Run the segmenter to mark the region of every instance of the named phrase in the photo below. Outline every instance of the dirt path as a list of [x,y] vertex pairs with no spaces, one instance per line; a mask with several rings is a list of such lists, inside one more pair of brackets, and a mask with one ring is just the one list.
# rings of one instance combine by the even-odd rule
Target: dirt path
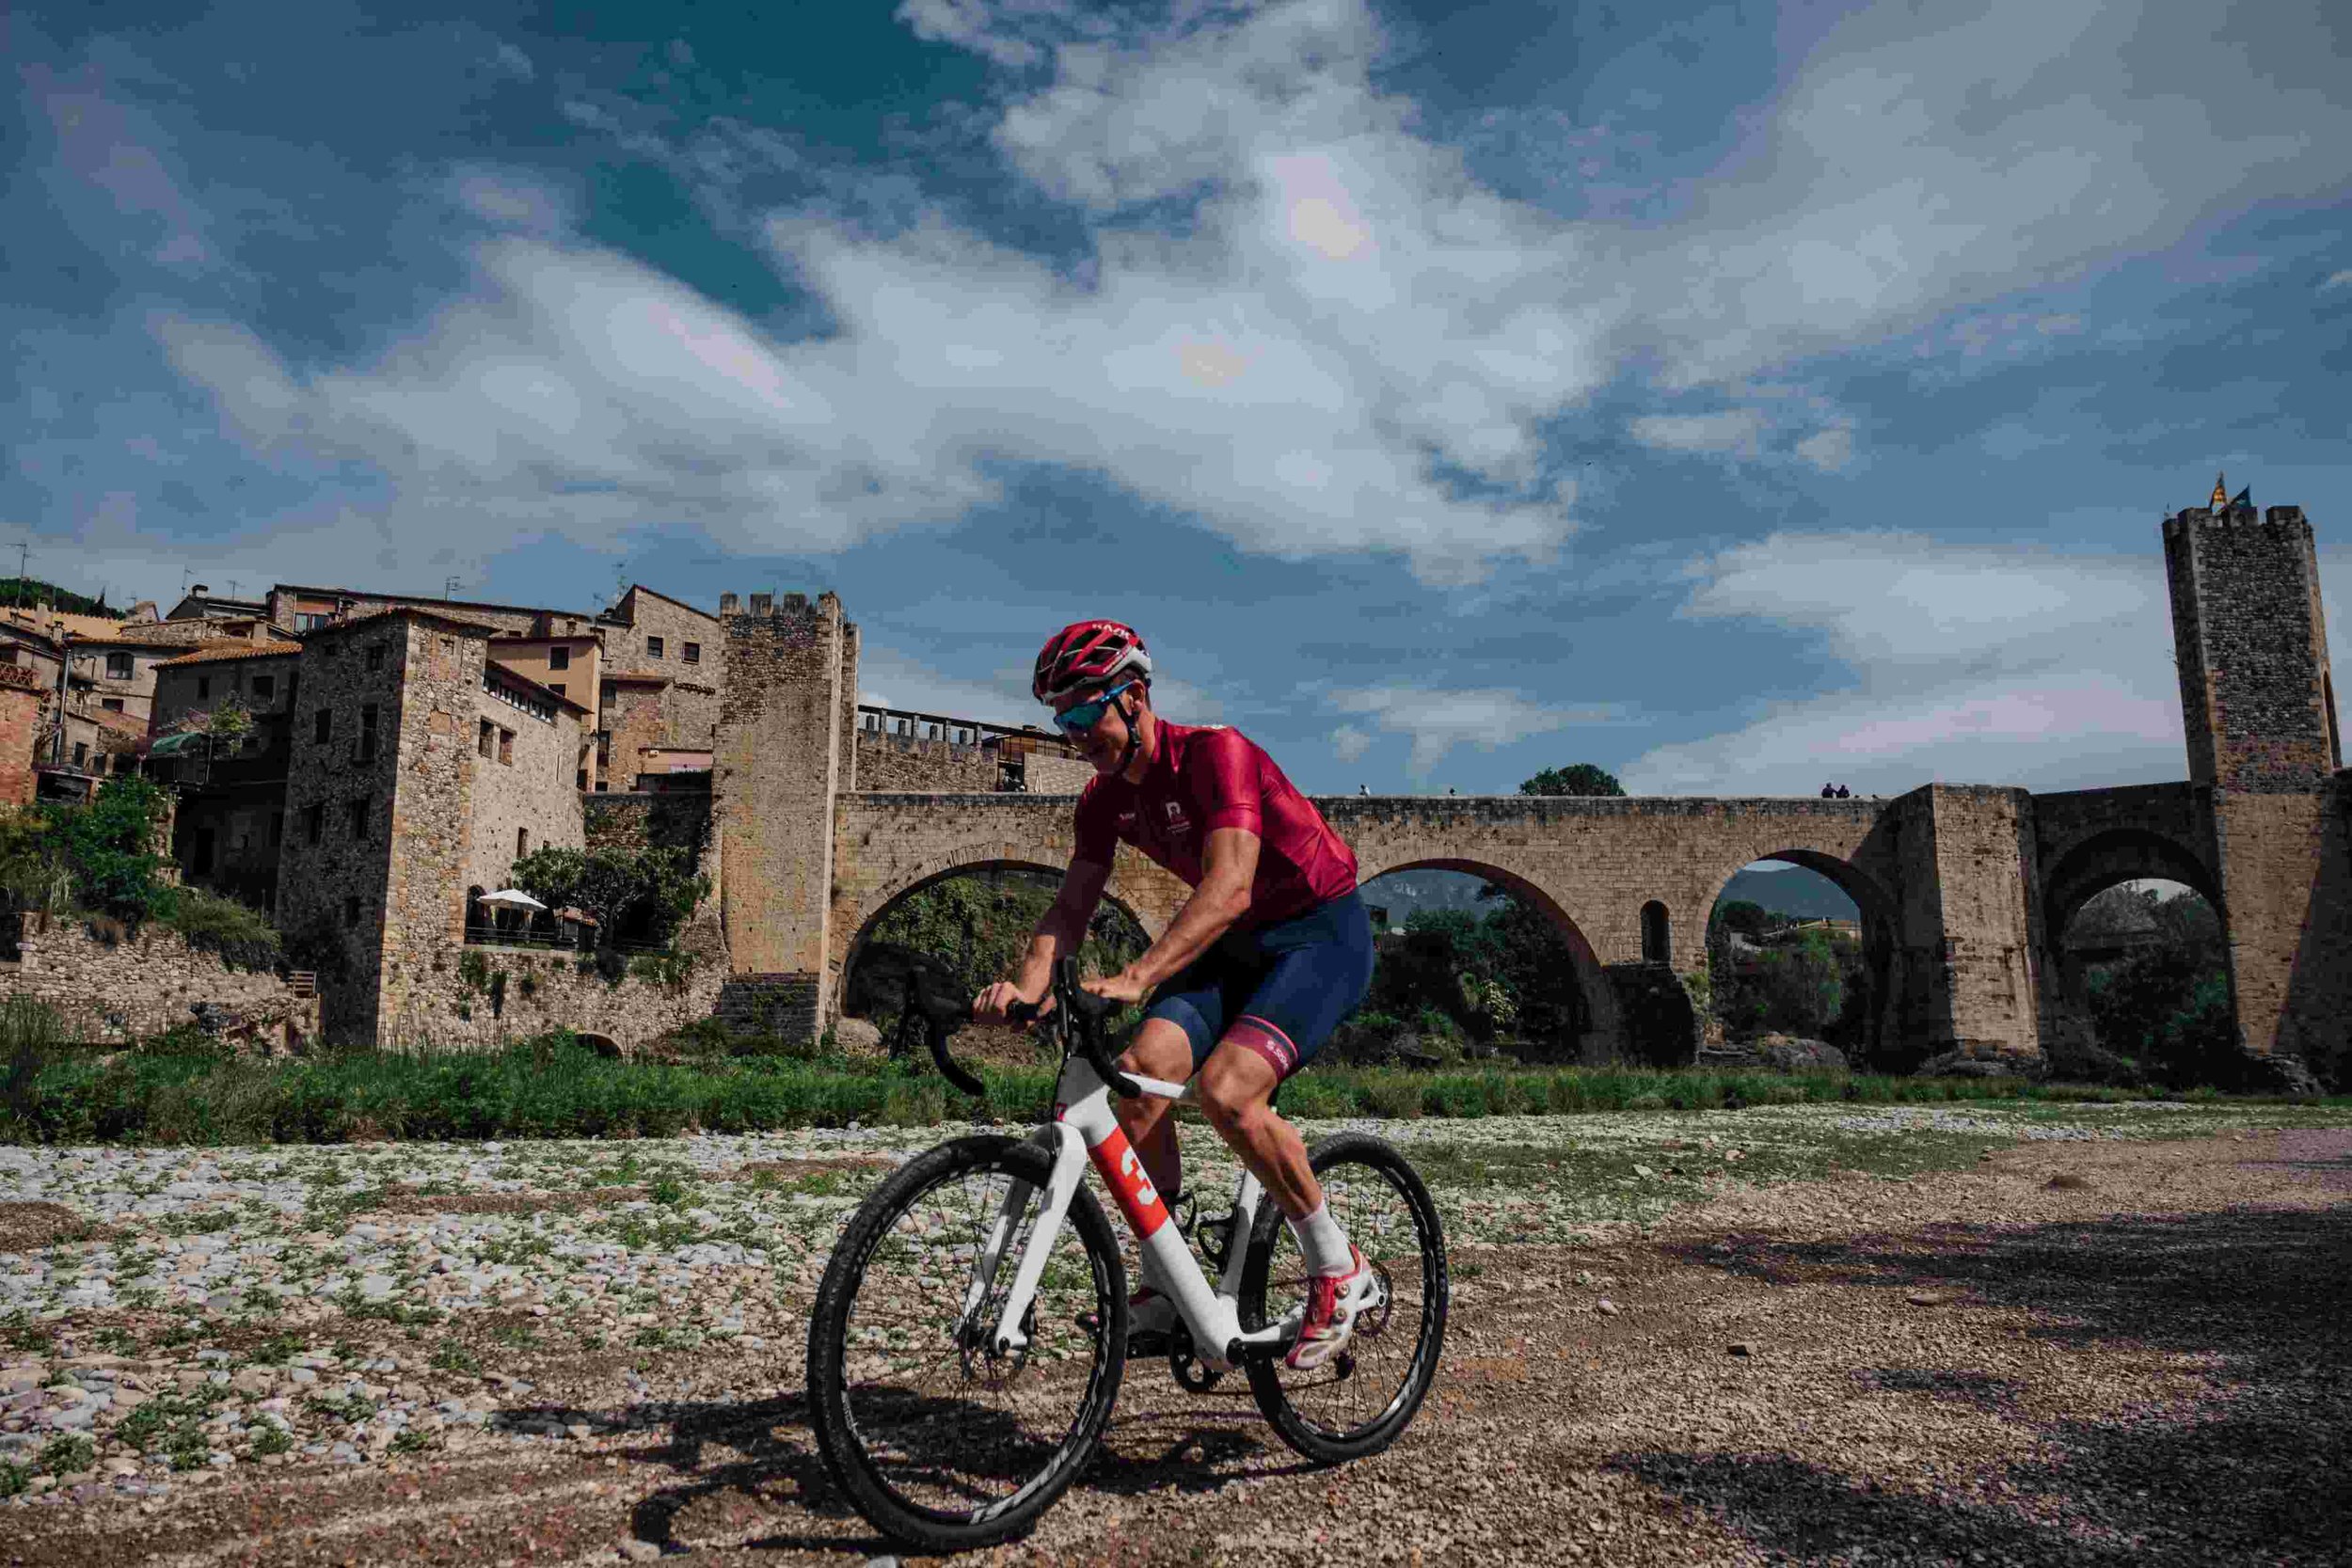
[[[1110,1455],[1027,1540],[987,1559],[1021,1562],[2345,1562],[2352,1544],[2352,1132],[2329,1130],[2175,1142],[2053,1142],[2003,1150],[1971,1171],[1891,1181],[1857,1176],[1745,1193],[1674,1215],[1646,1241],[1602,1249],[1458,1248],[1456,1312],[1439,1388],[1406,1440],[1386,1455],[1334,1472],[1303,1468],[1258,1420],[1246,1397],[1188,1399],[1153,1365],[1131,1368]],[[582,1363],[539,1385],[554,1416],[594,1435],[358,1471],[307,1466],[241,1473],[194,1496],[8,1511],[0,1561],[33,1563],[605,1562],[690,1551],[711,1560],[852,1563],[889,1550],[827,1492],[801,1416],[795,1347],[711,1357],[707,1397],[645,1404],[625,1395],[616,1366]],[[1588,1271],[1615,1311],[1549,1284]]]

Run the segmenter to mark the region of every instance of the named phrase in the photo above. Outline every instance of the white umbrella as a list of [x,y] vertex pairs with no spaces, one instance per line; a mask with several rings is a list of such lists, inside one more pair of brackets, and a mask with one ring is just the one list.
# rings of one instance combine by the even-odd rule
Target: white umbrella
[[520,890],[503,889],[482,895],[476,902],[485,905],[498,907],[544,911],[547,906]]

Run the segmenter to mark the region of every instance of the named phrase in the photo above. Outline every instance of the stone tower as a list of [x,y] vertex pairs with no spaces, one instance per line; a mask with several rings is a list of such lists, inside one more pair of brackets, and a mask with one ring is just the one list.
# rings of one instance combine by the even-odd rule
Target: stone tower
[[2182,511],[2162,525],[2190,776],[2208,803],[2213,863],[2218,867],[2230,975],[2244,1046],[2324,1060],[2336,1055],[2345,1017],[2344,845],[2336,778],[2342,759],[2312,532],[2299,507],[2279,506],[2259,516],[2250,505]]
[[486,628],[408,610],[396,610],[317,629],[303,645],[294,700],[278,888],[279,920],[312,949],[321,973],[322,1025],[328,1037],[371,1043],[398,1028],[418,977],[439,948],[461,940],[463,873],[474,762],[472,725],[484,672]]
[[831,1011],[830,935],[835,799],[852,785],[857,667],[857,628],[843,619],[838,597],[827,592],[813,603],[797,594],[750,595],[748,610],[737,610],[733,594],[721,599],[728,673],[714,754],[712,780],[721,860],[720,891],[732,976],[720,1002],[720,1016],[734,1028],[791,1037],[811,1037]]

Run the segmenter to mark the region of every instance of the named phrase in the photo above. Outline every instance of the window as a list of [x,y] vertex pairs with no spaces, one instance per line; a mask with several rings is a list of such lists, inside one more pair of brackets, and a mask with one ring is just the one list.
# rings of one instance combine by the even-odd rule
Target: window
[[211,680],[209,676],[198,676],[196,680],[196,699],[201,701],[209,699],[211,688]]
[[297,611],[294,618],[295,631],[312,630],[329,624],[330,617],[326,612],[306,611]]
[[363,762],[373,760],[376,751],[376,729],[379,709],[377,704],[363,705],[360,713],[360,725],[358,745],[357,760]]
[[190,868],[193,874],[199,877],[208,876],[213,872],[216,843],[216,831],[209,827],[197,830]]
[[302,824],[306,843],[312,846],[321,845],[323,838],[324,803],[314,803],[302,808]]
[[584,768],[578,770],[576,777],[576,787],[580,790],[584,791],[588,790],[588,773]]
[[552,671],[561,672],[568,670],[570,659],[570,649],[557,645],[550,650],[549,666]]
[[648,636],[645,641],[647,656],[652,658],[661,658],[664,655],[664,639],[660,636]]
[[558,696],[565,695],[565,683],[550,683],[548,689]]
[[83,742],[76,742],[73,747],[72,753],[72,765],[77,768],[83,767],[87,760],[88,750],[87,744]]
[[332,709],[321,708],[314,713],[314,743],[325,744],[330,742],[332,731]]
[[487,719],[478,721],[477,752],[483,759],[491,759],[495,753],[494,737],[497,729]]
[[516,858],[519,860],[529,855],[529,832],[527,828],[518,828],[516,832]]
[[13,666],[19,664],[19,648],[15,643],[0,644],[0,664]]
[[367,668],[372,671],[382,669],[385,661],[386,648],[382,642],[371,644],[367,651]]
[[283,811],[277,811],[272,814],[269,841],[270,847],[275,847],[282,845],[284,837],[285,815]]
[[252,695],[257,702],[266,702],[274,700],[276,682],[275,676],[271,674],[256,674],[252,681]]
[[343,909],[344,922],[347,927],[356,927],[359,923],[359,899],[356,896],[346,896],[343,901]]
[[134,674],[133,656],[126,652],[109,652],[106,657],[106,676],[111,679],[130,679]]
[[502,728],[499,732],[499,753],[498,760],[502,764],[511,766],[513,761],[512,752],[512,745],[516,733]]
[[349,836],[355,841],[364,841],[368,835],[370,803],[367,798],[363,797],[347,802]]
[[699,664],[701,657],[701,644],[693,641],[688,641],[683,644],[683,661],[690,664]]
[[1645,903],[1640,911],[1643,953],[1644,962],[1665,963],[1671,960],[1670,923],[1667,908],[1661,902],[1654,900]]
[[124,700],[119,698],[103,698],[101,705],[104,710],[118,713],[124,712]]

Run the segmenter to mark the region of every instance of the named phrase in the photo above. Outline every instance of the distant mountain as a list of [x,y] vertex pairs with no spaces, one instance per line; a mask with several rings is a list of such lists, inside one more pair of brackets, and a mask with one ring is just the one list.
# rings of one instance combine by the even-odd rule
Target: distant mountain
[[1498,907],[1495,900],[1481,901],[1477,895],[1486,879],[1471,874],[1435,869],[1420,869],[1390,873],[1363,885],[1362,895],[1368,905],[1388,910],[1388,925],[1402,927],[1412,913],[1431,911],[1462,911],[1479,916]]
[[[1798,867],[1780,870],[1743,869],[1734,875],[1721,896],[1724,901],[1749,900],[1772,912],[1799,919],[1859,919],[1858,906],[1825,877]],[[1473,874],[1434,869],[1416,869],[1387,874],[1364,884],[1363,896],[1368,904],[1388,909],[1388,925],[1402,927],[1412,913],[1426,911],[1462,911],[1480,916],[1495,908],[1495,902],[1478,899],[1485,879]]]

